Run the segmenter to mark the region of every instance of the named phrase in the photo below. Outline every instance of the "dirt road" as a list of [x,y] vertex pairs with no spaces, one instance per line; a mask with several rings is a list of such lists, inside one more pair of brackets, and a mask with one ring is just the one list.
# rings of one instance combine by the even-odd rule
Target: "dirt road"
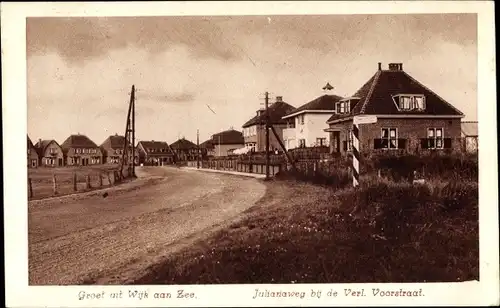
[[103,191],[74,196],[29,202],[29,285],[61,285],[89,283],[100,284],[122,284],[144,274],[146,267],[161,261],[168,254],[234,220],[241,212],[250,207],[264,195],[265,186],[256,179],[170,168],[144,167],[137,171],[140,179],[108,190],[108,196],[104,198]]

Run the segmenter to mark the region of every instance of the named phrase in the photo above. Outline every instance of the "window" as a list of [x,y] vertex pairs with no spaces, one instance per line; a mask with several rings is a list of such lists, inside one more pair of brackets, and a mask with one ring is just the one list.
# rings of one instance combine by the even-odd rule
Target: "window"
[[397,107],[400,111],[422,110],[425,110],[425,96],[423,95],[397,95],[393,97]]
[[306,147],[306,143],[305,139],[299,139],[299,147],[301,148]]
[[319,146],[325,146],[326,144],[326,138],[316,138],[316,145]]
[[81,153],[81,149],[79,148],[77,148],[76,151],[77,154]]
[[382,148],[391,149],[396,149],[398,148],[397,129],[395,128],[382,128],[381,142],[381,146]]
[[443,129],[441,128],[429,128],[427,134],[428,138],[427,139],[427,148],[432,149],[441,149],[444,147],[443,140]]
[[298,116],[298,121],[299,125],[304,125],[305,116],[306,115],[302,114]]
[[351,113],[350,112],[350,101],[341,101],[336,104],[336,113],[341,114]]
[[57,153],[57,149],[55,148],[50,148],[50,153],[53,154]]

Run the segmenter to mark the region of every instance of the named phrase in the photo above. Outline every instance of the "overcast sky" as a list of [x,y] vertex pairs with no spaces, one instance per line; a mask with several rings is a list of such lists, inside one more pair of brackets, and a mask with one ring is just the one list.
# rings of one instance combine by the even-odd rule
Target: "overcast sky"
[[[200,128],[200,143],[218,131],[232,127],[239,130],[263,103],[264,92],[269,91],[272,97],[281,95],[285,101],[297,107],[323,94],[321,88],[329,81],[335,88],[332,93],[344,96],[351,95],[376,72],[378,63],[402,62],[407,72],[465,113],[467,120],[477,120],[477,17],[472,14],[442,14],[438,15],[335,15],[313,16],[187,17],[173,17],[53,18],[27,18],[28,103],[28,134],[33,139],[55,139],[61,143],[72,133],[85,134],[99,144],[112,133],[124,134],[130,88],[133,83],[138,89],[136,107],[136,137],[140,140],[161,140],[172,142],[182,135],[196,143],[196,130]],[[211,112],[207,104],[216,112]]]

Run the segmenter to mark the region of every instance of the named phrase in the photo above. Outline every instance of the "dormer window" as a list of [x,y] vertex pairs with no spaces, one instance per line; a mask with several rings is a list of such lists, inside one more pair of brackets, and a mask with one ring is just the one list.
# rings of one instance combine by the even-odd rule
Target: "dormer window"
[[425,110],[425,97],[424,95],[406,94],[399,94],[401,95],[397,95],[393,96],[393,99],[399,111],[421,111]]
[[339,114],[346,114],[350,113],[350,100],[344,100],[346,101],[341,101],[336,103],[336,113]]

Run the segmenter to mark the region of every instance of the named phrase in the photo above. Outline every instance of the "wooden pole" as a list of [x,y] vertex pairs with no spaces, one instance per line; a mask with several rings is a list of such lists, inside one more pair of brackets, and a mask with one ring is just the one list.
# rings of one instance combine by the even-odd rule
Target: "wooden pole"
[[53,194],[56,195],[57,195],[58,191],[57,193],[57,181],[56,176],[57,175],[53,174]]
[[199,136],[199,129],[197,129],[197,169],[201,168],[200,167],[200,153]]
[[267,91],[265,94],[265,124],[266,150],[266,179],[269,179],[269,166],[270,162],[269,151],[269,114],[268,110],[269,104],[269,94]]
[[99,187],[102,187],[103,185],[102,174],[99,173],[98,175],[99,179]]
[[73,191],[76,192],[77,190],[77,176],[75,172],[73,175]]
[[86,189],[90,189],[91,188],[90,181],[90,177],[87,173],[86,178]]
[[32,198],[33,196],[32,180],[31,178],[28,178],[28,186],[29,194],[29,198]]
[[131,175],[132,177],[136,177],[135,170],[135,85],[133,85],[132,88],[132,100],[131,98],[132,104],[132,145],[131,143],[132,149],[132,164]]

